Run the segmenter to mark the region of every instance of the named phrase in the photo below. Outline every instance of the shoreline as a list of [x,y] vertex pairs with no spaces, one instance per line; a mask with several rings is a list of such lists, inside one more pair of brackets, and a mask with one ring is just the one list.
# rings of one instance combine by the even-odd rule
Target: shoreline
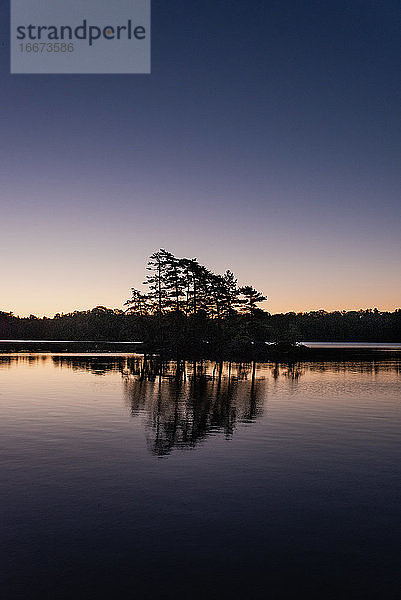
[[133,354],[145,357],[158,357],[161,361],[184,360],[211,360],[215,361],[258,362],[283,361],[287,362],[333,360],[385,360],[390,358],[401,359],[401,344],[380,342],[376,344],[372,342],[307,342],[294,344],[286,343],[257,343],[241,347],[221,348],[220,349],[209,347],[191,350],[187,349],[160,348],[147,346],[141,342],[84,341],[64,340],[0,340],[0,356],[30,354],[75,354],[84,355],[98,354],[109,356],[115,354],[122,355]]

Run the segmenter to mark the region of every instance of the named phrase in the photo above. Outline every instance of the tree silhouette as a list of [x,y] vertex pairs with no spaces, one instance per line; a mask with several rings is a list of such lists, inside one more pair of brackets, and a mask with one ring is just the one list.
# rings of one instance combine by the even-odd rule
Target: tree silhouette
[[256,289],[249,285],[240,288],[240,292],[244,298],[242,302],[242,311],[250,314],[253,316],[258,309],[258,304],[264,301],[268,298],[256,290]]

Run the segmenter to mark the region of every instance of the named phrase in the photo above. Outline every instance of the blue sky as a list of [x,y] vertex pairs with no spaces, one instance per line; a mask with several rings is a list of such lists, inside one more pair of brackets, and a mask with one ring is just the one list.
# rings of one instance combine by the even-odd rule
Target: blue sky
[[[98,304],[120,308],[131,287],[142,282],[147,256],[162,246],[179,255],[195,257],[218,272],[231,267],[242,284],[251,283],[270,297],[264,308],[271,311],[375,307],[390,309],[400,306],[400,208],[399,195],[400,118],[399,27],[398,2],[348,1],[247,2],[243,1],[162,2],[152,1],[152,75],[9,75],[9,47],[0,48],[1,101],[0,184],[1,220],[0,252],[6,258],[2,269],[0,310],[11,310],[18,314],[44,314],[88,308]],[[1,40],[8,39],[8,2],[0,3]]]

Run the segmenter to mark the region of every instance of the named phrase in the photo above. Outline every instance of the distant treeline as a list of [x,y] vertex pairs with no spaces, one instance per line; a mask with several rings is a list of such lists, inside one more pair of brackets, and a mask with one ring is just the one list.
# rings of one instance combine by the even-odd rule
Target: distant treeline
[[[401,309],[391,312],[368,309],[356,311],[341,311],[327,312],[323,310],[300,313],[271,314],[259,310],[252,320],[245,314],[236,314],[222,319],[220,326],[220,336],[234,341],[341,341],[382,342],[401,342]],[[99,306],[89,311],[77,311],[67,314],[57,315],[53,318],[39,318],[33,315],[25,318],[16,317],[12,313],[0,312],[0,339],[27,339],[141,341],[155,344],[160,343],[159,336],[161,327],[166,342],[182,318],[170,313],[163,316],[161,320],[156,315],[146,316],[125,313],[121,310]],[[200,312],[196,318],[188,317],[186,324],[187,334],[195,335],[205,341],[213,342],[217,334],[217,323]]]
[[144,285],[146,289],[132,288],[130,298],[126,302],[127,310],[111,309],[99,306],[89,311],[77,311],[67,314],[58,314],[51,318],[39,318],[33,315],[28,318],[19,318],[10,313],[0,312],[0,339],[31,339],[121,341],[142,341],[150,350],[164,348],[180,352],[203,352],[206,346],[214,352],[225,352],[268,341],[290,343],[297,341],[349,341],[372,342],[401,342],[401,309],[391,312],[385,312],[375,309],[327,312],[323,310],[300,313],[270,314],[257,306],[267,298],[251,285],[239,286],[234,274],[228,270],[222,275],[215,274],[195,259],[179,258],[163,249],[151,255],[147,268],[149,272]]

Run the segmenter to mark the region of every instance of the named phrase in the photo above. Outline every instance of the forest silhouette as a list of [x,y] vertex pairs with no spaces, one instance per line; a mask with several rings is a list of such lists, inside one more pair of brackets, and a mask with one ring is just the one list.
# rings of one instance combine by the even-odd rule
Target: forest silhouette
[[57,340],[111,342],[142,342],[141,350],[148,352],[163,352],[178,356],[229,356],[243,354],[265,353],[267,349],[265,342],[273,342],[277,348],[289,350],[299,341],[401,342],[401,309],[391,312],[374,309],[328,312],[324,310],[294,313],[271,314],[259,306],[267,300],[267,296],[250,285],[240,286],[234,274],[229,269],[222,275],[213,272],[193,258],[178,258],[163,248],[150,256],[147,267],[147,276],[142,286],[131,287],[131,296],[124,304],[124,309],[114,309],[98,306],[90,310],[56,315],[52,318],[31,316],[21,318],[9,312],[0,312],[0,340]]

